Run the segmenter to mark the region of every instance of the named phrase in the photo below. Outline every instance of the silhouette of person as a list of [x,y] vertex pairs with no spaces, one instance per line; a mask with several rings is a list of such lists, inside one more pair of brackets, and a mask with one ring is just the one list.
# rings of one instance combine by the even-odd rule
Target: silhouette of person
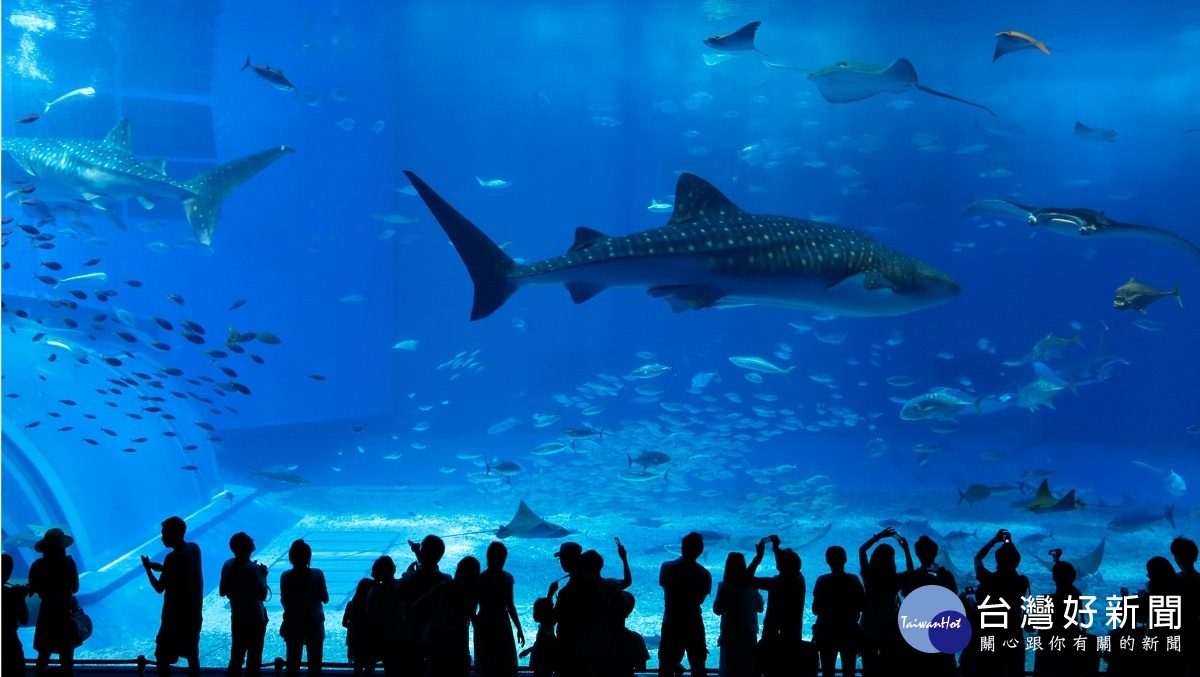
[[597,577],[583,567],[583,548],[576,542],[563,542],[554,556],[559,559],[561,568],[568,577],[568,582],[559,589],[558,581],[551,583],[547,596],[552,598],[558,593],[555,603],[556,638],[555,675],[561,677],[578,674],[584,661],[579,648],[579,641],[588,627],[595,619],[597,588]]
[[1200,639],[1200,574],[1195,567],[1200,551],[1194,541],[1181,536],[1174,539],[1170,545],[1170,552],[1180,570],[1177,575],[1182,609],[1180,634],[1185,666],[1192,677],[1200,677]]
[[864,676],[869,677],[889,673],[901,651],[902,640],[898,624],[898,595],[901,585],[901,579],[896,569],[894,548],[887,544],[878,545],[868,558],[867,551],[879,541],[885,538],[894,538],[900,545],[905,555],[907,572],[913,571],[913,562],[907,541],[891,526],[873,536],[859,547],[860,574],[865,594],[865,605],[861,620],[862,636],[861,652]]
[[925,534],[918,538],[913,547],[919,566],[910,572],[906,572],[901,578],[901,593],[906,596],[916,589],[925,585],[938,585],[958,594],[957,582],[952,572],[948,569],[937,564],[936,560],[939,552],[939,545]]
[[25,671],[25,661],[22,644],[18,635],[18,627],[28,624],[29,614],[26,598],[30,593],[27,585],[10,585],[9,581],[14,570],[15,562],[11,555],[4,553],[0,557],[2,561],[3,593],[0,599],[0,612],[2,619],[3,640],[0,644],[0,671],[5,675],[23,675]]
[[985,655],[981,648],[981,638],[982,634],[981,621],[975,598],[976,588],[972,586],[966,586],[958,596],[964,607],[966,619],[972,634],[969,642],[965,648],[960,652],[958,662],[958,677],[978,677],[981,661],[985,659]]
[[755,547],[755,555],[748,568],[752,576],[763,559],[766,541],[771,541],[777,576],[768,578],[753,576],[752,583],[755,587],[768,592],[766,608],[762,626],[762,638],[756,652],[757,670],[768,677],[775,675],[816,674],[818,658],[812,646],[803,640],[806,582],[801,572],[802,560],[791,548],[781,548],[779,536],[772,535],[759,541]]
[[440,582],[413,604],[413,609],[428,616],[428,621],[423,634],[423,641],[427,658],[427,676],[432,677],[467,677],[471,667],[469,632],[477,609],[480,563],[476,558],[468,556],[459,561],[452,580]]
[[373,563],[372,572],[373,585],[367,596],[367,612],[368,626],[363,640],[368,642],[371,650],[363,659],[370,658],[373,670],[375,657],[382,661],[385,675],[403,674],[401,670],[404,657],[401,652],[412,648],[405,641],[403,605],[398,593],[399,581],[395,578],[396,566],[392,558],[386,555],[380,557]]
[[551,677],[555,666],[556,646],[556,637],[554,631],[554,603],[550,596],[536,599],[533,605],[533,620],[538,624],[538,628],[534,643],[529,647],[520,652],[520,658],[529,657],[529,667],[534,677]]
[[[1051,553],[1055,560],[1052,569],[1052,578],[1056,587],[1050,598],[1052,621],[1052,628],[1038,631],[1042,649],[1034,652],[1034,677],[1077,677],[1082,674],[1083,660],[1078,651],[1074,649],[1075,638],[1080,635],[1078,625],[1069,623],[1067,599],[1080,600],[1082,593],[1074,584],[1078,574],[1073,565],[1068,562],[1060,560],[1061,550],[1056,550]],[[1059,641],[1063,642],[1064,649],[1055,651],[1052,647]]]
[[370,592],[376,583],[372,578],[365,578],[360,580],[351,599],[344,609],[342,624],[346,631],[347,658],[352,664],[355,677],[373,674],[375,665],[378,661],[378,651],[373,640],[373,632],[368,611],[368,600]]
[[170,674],[172,664],[184,658],[187,662],[189,676],[198,677],[200,672],[199,651],[199,638],[202,624],[203,578],[200,547],[194,543],[185,541],[186,524],[182,518],[172,516],[161,522],[161,538],[163,545],[171,550],[160,564],[153,562],[144,554],[141,559],[149,581],[156,593],[164,595],[160,629],[156,638],[155,658],[157,673],[162,677]]
[[701,605],[712,589],[711,574],[697,561],[704,549],[703,537],[700,533],[692,532],[682,538],[681,557],[661,564],[658,584],[664,589],[664,605],[659,654],[659,677],[678,677],[683,674],[681,662],[685,653],[693,676],[703,677],[707,675],[706,661],[707,651]]
[[[928,585],[939,585],[958,595],[957,582],[952,572],[936,563],[939,550],[938,544],[926,535],[921,535],[913,546],[919,565],[916,569],[901,576],[901,596],[906,597],[918,588]],[[933,653],[923,653],[902,642],[901,647],[901,664],[929,677],[951,677],[955,670],[955,659],[953,654]]]
[[[596,576],[600,578],[600,584],[602,592],[605,597],[606,613],[618,608],[611,603],[611,596],[628,589],[632,584],[632,573],[629,565],[627,551],[618,538],[614,537],[618,556],[622,564],[623,574],[621,579],[600,577],[600,571],[596,571]],[[600,556],[599,563],[602,570],[604,561]]]
[[506,546],[497,540],[488,545],[486,556],[487,567],[479,576],[479,606],[474,622],[474,661],[476,677],[515,677],[517,672],[517,650],[513,638],[512,626],[516,626],[516,640],[524,648],[525,639],[514,601],[514,580],[512,575],[504,570],[508,552]]
[[763,610],[764,600],[754,585],[743,554],[738,552],[730,552],[727,557],[722,581],[718,585],[712,611],[721,618],[718,644],[720,651],[718,675],[722,677],[755,677],[754,667],[754,656],[758,638],[758,614]]
[[586,641],[594,645],[586,651],[595,658],[589,664],[587,674],[591,677],[634,677],[635,673],[644,672],[650,657],[644,639],[636,632],[626,628],[626,621],[635,606],[633,595],[621,589],[608,598],[608,610],[601,625],[589,633]]
[[840,654],[844,673],[849,675],[856,666],[859,617],[865,607],[865,593],[862,583],[856,575],[846,572],[847,554],[841,546],[831,546],[826,551],[825,558],[831,573],[819,576],[813,588],[812,610],[816,618],[813,628],[813,640],[818,652],[822,674],[826,677],[834,677],[837,659]]
[[401,606],[403,620],[396,669],[388,670],[389,674],[419,675],[425,673],[427,658],[424,640],[425,630],[429,623],[432,610],[432,605],[415,606],[415,602],[423,597],[438,584],[452,580],[450,576],[440,571],[439,563],[445,552],[445,545],[441,538],[429,534],[419,543],[409,541],[416,560],[403,575],[396,587],[396,599]]
[[240,674],[244,662],[247,675],[255,676],[260,674],[264,641],[268,618],[264,605],[268,591],[266,566],[251,561],[250,557],[256,548],[253,539],[244,532],[238,532],[230,538],[229,547],[234,556],[223,564],[219,585],[219,595],[228,599],[231,615],[232,644],[227,676],[234,677]]
[[283,618],[279,633],[286,644],[286,674],[290,677],[295,677],[299,674],[302,655],[307,651],[309,675],[320,676],[323,659],[323,643],[325,638],[323,604],[330,602],[324,575],[320,569],[311,568],[312,548],[302,539],[297,539],[290,545],[288,557],[293,567],[280,576],[280,601],[283,608]]
[[1166,557],[1156,556],[1149,559],[1146,564],[1147,578],[1146,588],[1138,592],[1137,612],[1139,624],[1147,626],[1144,635],[1154,648],[1143,650],[1137,662],[1138,674],[1151,675],[1158,677],[1182,677],[1184,670],[1183,658],[1179,652],[1167,650],[1169,636],[1179,635],[1181,631],[1165,627],[1160,621],[1152,622],[1149,606],[1150,597],[1170,597],[1180,595],[1181,585],[1174,568]]
[[[1028,595],[1030,587],[1028,579],[1017,571],[1022,556],[1011,541],[1011,533],[1001,528],[994,537],[984,544],[974,557],[974,566],[978,584],[975,597],[982,618],[988,619],[990,614],[1005,614],[1001,616],[991,616],[993,625],[999,624],[999,619],[1003,618],[1003,628],[982,628],[984,636],[990,634],[994,637],[995,653],[987,656],[980,664],[979,674],[985,677],[1018,677],[1025,674],[1025,647],[1022,624],[1022,597]],[[987,569],[984,561],[991,549],[999,544],[995,554],[996,572]]]
[[71,614],[76,604],[74,595],[80,589],[77,567],[72,557],[66,554],[66,549],[73,544],[74,539],[58,528],[50,528],[34,546],[34,550],[43,555],[31,564],[28,580],[29,593],[38,595],[41,601],[35,626],[34,649],[37,653],[35,675],[41,675],[46,672],[51,654],[58,653],[63,674],[73,674],[74,649],[81,645],[77,630],[71,618]]

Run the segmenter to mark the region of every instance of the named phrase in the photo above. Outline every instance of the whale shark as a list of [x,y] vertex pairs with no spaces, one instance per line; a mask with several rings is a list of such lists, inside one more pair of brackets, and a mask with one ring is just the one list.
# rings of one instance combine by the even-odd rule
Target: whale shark
[[532,263],[519,263],[412,172],[404,172],[450,239],[475,283],[471,320],[483,319],[498,310],[518,288],[528,285],[563,284],[577,305],[612,287],[646,288],[650,296],[665,299],[675,312],[715,307],[765,305],[826,312],[847,316],[894,316],[930,307],[958,297],[962,288],[949,274],[883,244],[858,231],[826,223],[743,211],[711,184],[696,175],[684,173],[678,179],[673,213],[666,226],[620,236],[609,236],[587,227],[579,227],[567,254]]
[[211,244],[216,227],[217,212],[224,199],[237,188],[281,157],[294,151],[286,146],[278,146],[222,164],[187,181],[177,181],[166,174],[163,159],[139,161],[132,154],[130,122],[122,118],[102,140],[4,136],[0,145],[25,171],[35,177],[39,200],[46,202],[60,201],[85,204],[112,214],[118,209],[120,200],[135,198],[148,210],[165,198],[181,200],[195,239],[205,245]]
[[1039,226],[1057,234],[1082,238],[1119,237],[1144,239],[1158,242],[1188,254],[1195,258],[1200,258],[1200,247],[1178,234],[1166,229],[1120,222],[1110,218],[1104,212],[1085,208],[1037,208],[999,199],[988,199],[972,203],[960,213],[961,217],[984,215],[1013,217],[1024,220],[1031,226]]

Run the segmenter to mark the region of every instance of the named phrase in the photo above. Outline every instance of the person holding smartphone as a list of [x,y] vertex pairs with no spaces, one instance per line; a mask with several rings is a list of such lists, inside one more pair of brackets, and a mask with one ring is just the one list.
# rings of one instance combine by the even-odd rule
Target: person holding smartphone
[[[983,635],[992,634],[995,638],[995,653],[991,660],[981,662],[981,673],[982,677],[1018,677],[1025,674],[1025,646],[1022,626],[1022,611],[1021,598],[1029,594],[1030,586],[1028,578],[1016,571],[1022,558],[1008,530],[1000,529],[974,556],[974,566],[978,584],[975,596],[983,619],[990,618],[989,614],[1000,612],[1005,614],[1003,628],[980,628]],[[989,570],[984,561],[993,548],[998,545],[995,555],[996,571]]]

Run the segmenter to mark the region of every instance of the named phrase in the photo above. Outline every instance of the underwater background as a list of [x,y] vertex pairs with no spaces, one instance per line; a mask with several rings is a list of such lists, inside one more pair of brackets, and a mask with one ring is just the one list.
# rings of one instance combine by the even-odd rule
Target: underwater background
[[[1200,288],[1200,261],[1182,248],[1143,238],[1070,238],[1007,216],[960,214],[981,199],[1101,211],[1111,218],[1200,240],[1194,170],[1200,139],[1200,10],[1189,3],[901,3],[850,1],[828,5],[764,2],[547,3],[407,2],[5,2],[2,9],[4,139],[102,139],[125,118],[136,159],[165,159],[165,173],[178,182],[265,148],[292,148],[224,200],[210,245],[194,238],[179,202],[37,202],[39,181],[5,152],[3,282],[3,538],[22,579],[39,536],[52,525],[70,532],[95,633],[77,657],[150,655],[160,602],[142,579],[137,555],[160,557],[159,522],[178,513],[204,550],[206,598],[202,661],[225,663],[230,619],[215,586],[231,533],[250,532],[275,589],[292,539],[305,537],[330,583],[325,660],[344,660],[341,608],[379,554],[409,562],[406,538],[481,532],[448,538],[443,569],[483,549],[521,503],[610,560],[605,575],[616,576],[614,536],[629,547],[637,606],[629,624],[654,642],[663,604],[655,573],[689,530],[708,531],[705,563],[718,578],[725,556],[775,532],[800,552],[810,587],[833,543],[852,551],[885,524],[938,539],[965,586],[973,553],[998,528],[1011,528],[1036,591],[1050,591],[1047,548],[1062,547],[1068,560],[1103,553],[1103,565],[1079,587],[1100,595],[1143,585],[1145,560],[1197,526],[1192,493],[1200,428],[1200,325],[1189,298]],[[699,174],[744,209],[853,227],[951,274],[963,287],[959,298],[909,315],[856,318],[765,306],[678,312],[639,289],[611,289],[577,306],[561,288],[524,288],[489,318],[469,322],[473,287],[461,261],[401,170],[412,170],[515,257],[532,262],[565,253],[579,225],[617,236],[666,224],[679,172]],[[831,104],[805,74],[842,61],[883,65],[908,58],[924,85],[990,108],[989,112],[913,89]],[[522,623],[531,630],[530,605],[561,572],[551,556],[561,539],[508,537]],[[1132,278],[1183,297],[1162,299],[1143,313],[1113,309],[1113,291]],[[902,403],[944,387],[962,400],[956,416],[901,419]],[[701,40],[761,20],[753,52],[710,49]],[[1048,513],[1026,509],[1043,478],[1057,498],[1073,489],[1082,508]],[[999,31],[1022,31],[1047,45],[993,58]],[[758,356],[788,374],[744,370],[728,358]],[[1038,383],[1052,406],[1021,407],[1021,389]],[[283,655],[276,601],[265,656]],[[292,90],[275,88],[246,63],[283,73]],[[647,450],[670,458],[633,464]],[[705,614],[715,651],[717,616]]]

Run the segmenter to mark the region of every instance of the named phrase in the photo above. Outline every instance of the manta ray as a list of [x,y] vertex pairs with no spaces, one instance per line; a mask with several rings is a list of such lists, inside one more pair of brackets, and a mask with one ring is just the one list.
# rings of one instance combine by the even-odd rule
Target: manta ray
[[[815,83],[825,100],[832,103],[842,103],[863,100],[882,93],[901,93],[914,89],[980,108],[995,116],[990,108],[919,84],[915,69],[908,59],[900,58],[885,68],[854,62],[839,62],[808,74],[807,79]],[[806,69],[776,64],[767,64],[772,66],[800,70]]]
[[491,534],[501,539],[513,537],[522,538],[562,538],[579,532],[546,521],[541,518],[528,507],[526,503],[522,500],[516,513],[509,523],[494,530],[485,530],[450,534],[446,537],[481,534]]
[[733,33],[726,35],[718,35],[703,40],[704,44],[711,48],[726,51],[755,51],[768,56],[755,47],[754,41],[757,28],[761,25],[761,21],[754,21],[744,26]]
[[822,311],[847,316],[887,316],[903,314],[949,301],[961,294],[961,287],[950,275],[852,229],[809,220],[744,212],[707,181],[686,172],[678,180],[673,213],[666,226],[622,236],[609,236],[590,228],[579,227],[567,254],[533,263],[519,263],[412,172],[404,172],[450,239],[475,285],[471,320],[483,319],[498,310],[518,288],[528,285],[563,284],[576,304],[585,302],[610,287],[644,287],[652,297],[666,299],[675,312],[715,307],[766,305]]
[[1091,127],[1081,122],[1076,121],[1073,132],[1073,136],[1085,140],[1106,143],[1115,143],[1119,137],[1123,137],[1138,140],[1126,134],[1120,133],[1113,129]]
[[516,513],[509,523],[497,529],[495,535],[502,539],[511,537],[528,538],[561,538],[579,532],[545,521],[530,509],[522,499]]
[[1055,497],[1049,489],[1047,480],[1043,479],[1037,490],[1033,499],[1025,508],[1031,511],[1040,513],[1051,512],[1063,512],[1070,511],[1084,507],[1084,504],[1076,499],[1074,488],[1061,497]]
[[[1106,534],[1091,552],[1081,557],[1069,557],[1064,553],[1061,561],[1070,563],[1075,568],[1077,575],[1081,578],[1093,575],[1099,571],[1103,558],[1107,536]],[[1054,562],[1035,555],[1036,559],[1049,571],[1053,572]]]
[[1049,55],[1051,50],[1043,43],[1026,34],[1015,31],[1005,31],[994,34],[997,40],[994,53],[993,62],[1003,56],[1014,52],[1035,49]]
[[1041,226],[1057,234],[1083,238],[1118,237],[1137,238],[1155,241],[1184,252],[1196,258],[1200,258],[1200,247],[1183,237],[1171,231],[1154,227],[1123,223],[1109,218],[1104,212],[1083,208],[1037,208],[997,199],[990,199],[973,203],[963,210],[959,216],[989,215],[1024,219],[1032,226]]
[[164,198],[181,200],[195,239],[205,245],[211,244],[219,208],[225,198],[244,183],[281,157],[294,151],[286,146],[278,146],[225,163],[184,182],[177,181],[166,174],[163,159],[139,161],[132,154],[130,122],[122,118],[103,140],[17,137],[5,136],[1,146],[25,171],[34,176],[39,201],[81,203],[112,214],[117,210],[121,200],[135,198],[148,210]]

